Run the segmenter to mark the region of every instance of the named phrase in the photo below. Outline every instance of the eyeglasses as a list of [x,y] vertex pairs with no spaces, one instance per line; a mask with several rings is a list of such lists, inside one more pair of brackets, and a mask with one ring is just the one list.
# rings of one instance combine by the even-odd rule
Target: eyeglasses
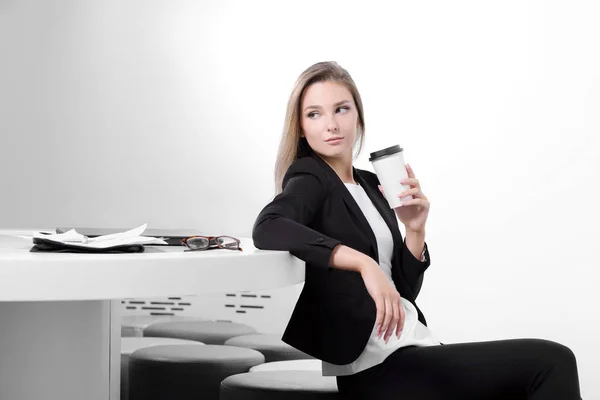
[[206,250],[222,248],[221,249],[237,250],[242,251],[239,239],[229,236],[193,236],[182,239],[180,242],[190,250]]

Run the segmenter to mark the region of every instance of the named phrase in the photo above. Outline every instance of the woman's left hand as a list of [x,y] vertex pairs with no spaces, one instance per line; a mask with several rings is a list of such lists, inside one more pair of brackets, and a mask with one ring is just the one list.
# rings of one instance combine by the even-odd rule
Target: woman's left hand
[[[425,195],[422,193],[419,181],[417,180],[413,171],[409,164],[406,164],[406,169],[409,177],[401,181],[402,185],[409,185],[410,189],[398,194],[401,199],[406,196],[412,195],[414,199],[408,199],[402,200],[402,206],[398,207],[394,209],[398,218],[405,226],[407,230],[418,232],[423,232],[424,230],[430,207],[430,203]],[[380,191],[383,195],[383,188],[379,186]]]

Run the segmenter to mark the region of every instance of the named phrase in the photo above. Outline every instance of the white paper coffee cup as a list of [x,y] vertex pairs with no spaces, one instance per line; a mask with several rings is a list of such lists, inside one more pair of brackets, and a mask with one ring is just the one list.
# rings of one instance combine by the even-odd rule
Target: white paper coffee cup
[[398,145],[396,145],[371,153],[369,160],[372,164],[376,174],[384,191],[385,196],[391,209],[401,206],[401,202],[412,199],[412,194],[401,199],[397,196],[405,191],[410,189],[410,185],[404,185],[400,183],[403,179],[409,178],[406,168],[403,149]]

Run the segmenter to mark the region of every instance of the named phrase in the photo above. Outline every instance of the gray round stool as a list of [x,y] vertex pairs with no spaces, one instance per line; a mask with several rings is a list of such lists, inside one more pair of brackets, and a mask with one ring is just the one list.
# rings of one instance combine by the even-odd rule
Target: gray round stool
[[208,344],[223,344],[232,337],[255,333],[255,329],[247,325],[238,323],[214,321],[174,321],[172,322],[166,322],[156,323],[149,326],[144,330],[144,336],[161,337],[168,337],[199,341]]
[[273,371],[302,371],[300,370],[317,371],[322,374],[322,364],[321,360],[315,359],[302,359],[298,360],[292,360],[271,362],[267,362],[263,364],[257,365],[251,368],[248,372]]
[[247,372],[251,367],[264,362],[264,356],[256,350],[219,345],[162,345],[137,350],[131,354],[129,364],[129,400],[219,400],[220,385],[223,380],[231,375]]
[[120,400],[129,400],[129,360],[132,353],[140,349],[160,345],[204,345],[200,342],[180,339],[164,338],[142,337],[125,337],[121,339],[121,367]]
[[204,319],[182,316],[156,315],[129,315],[121,317],[121,337],[142,337],[145,329],[152,324],[161,322],[180,321],[206,321]]
[[224,343],[227,345],[254,349],[260,352],[265,356],[266,362],[282,361],[287,360],[310,359],[314,359],[311,356],[292,347],[281,340],[281,335],[271,334],[262,334],[258,333],[247,335],[239,336],[229,339]]
[[319,371],[262,371],[260,372],[251,372],[233,375],[223,380],[220,389],[220,400],[318,400],[322,399],[333,400],[340,400],[335,377],[329,376],[323,377]]

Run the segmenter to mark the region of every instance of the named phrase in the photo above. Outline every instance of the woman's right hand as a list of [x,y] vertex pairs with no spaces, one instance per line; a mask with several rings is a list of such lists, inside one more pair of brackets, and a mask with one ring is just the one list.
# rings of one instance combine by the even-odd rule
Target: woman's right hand
[[375,302],[377,310],[376,324],[378,337],[381,337],[382,333],[386,343],[395,330],[399,339],[404,324],[405,316],[401,301],[401,297],[399,293],[390,282],[374,259],[370,259],[372,262],[367,263],[360,271],[362,278],[369,293]]

